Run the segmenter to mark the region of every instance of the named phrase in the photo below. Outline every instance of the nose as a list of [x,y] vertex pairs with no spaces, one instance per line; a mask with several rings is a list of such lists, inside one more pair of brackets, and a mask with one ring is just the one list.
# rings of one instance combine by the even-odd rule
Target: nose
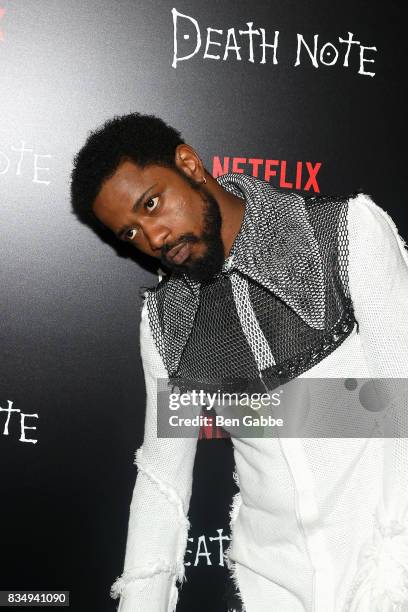
[[147,240],[152,251],[156,251],[161,250],[170,232],[167,227],[155,225],[148,227],[143,227],[143,232]]

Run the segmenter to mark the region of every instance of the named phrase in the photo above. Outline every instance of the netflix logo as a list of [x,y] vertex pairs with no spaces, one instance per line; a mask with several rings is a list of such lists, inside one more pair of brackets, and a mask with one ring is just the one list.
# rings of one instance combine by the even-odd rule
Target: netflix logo
[[211,408],[206,415],[207,416],[206,423],[201,426],[198,435],[198,439],[213,439],[230,438],[231,434],[222,427],[216,425],[215,416],[216,418],[216,412]]
[[[6,9],[1,7],[0,8],[0,20],[2,19],[6,11]],[[0,27],[0,41],[4,41],[4,35],[2,30]]]
[[267,159],[238,157],[224,157],[214,156],[212,162],[212,174],[214,178],[230,172],[235,173],[245,173],[269,182],[278,188],[312,191],[316,193],[320,193],[317,175],[322,165],[321,162],[302,161],[290,162],[286,160]]

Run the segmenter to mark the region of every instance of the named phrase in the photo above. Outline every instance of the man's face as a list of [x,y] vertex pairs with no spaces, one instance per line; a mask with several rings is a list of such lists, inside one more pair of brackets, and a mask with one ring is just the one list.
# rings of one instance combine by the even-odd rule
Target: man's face
[[114,175],[105,181],[93,205],[93,211],[100,221],[114,232],[119,239],[129,242],[144,253],[161,260],[164,266],[172,270],[186,273],[193,278],[199,281],[207,280],[221,269],[224,258],[224,250],[221,238],[221,216],[218,203],[201,185],[183,175],[182,171],[154,165],[142,168],[130,161],[125,161],[118,168]]

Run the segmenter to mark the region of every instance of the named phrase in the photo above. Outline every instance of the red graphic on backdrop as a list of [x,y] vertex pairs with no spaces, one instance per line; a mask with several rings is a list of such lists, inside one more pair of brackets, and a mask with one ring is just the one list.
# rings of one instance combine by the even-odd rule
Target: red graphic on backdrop
[[312,190],[317,193],[321,193],[316,177],[322,165],[321,162],[300,161],[292,162],[285,160],[264,159],[239,157],[224,157],[214,156],[212,173],[215,178],[228,172],[249,174],[255,177],[268,181],[281,188],[294,189],[308,191]]
[[227,438],[231,437],[229,432],[227,432],[223,427],[217,426],[215,420],[216,412],[212,409],[206,413],[206,424],[201,426],[199,432],[198,438],[201,439]]
[[[6,9],[1,7],[0,8],[0,20],[2,19],[6,11]],[[4,41],[4,35],[2,30],[0,27],[0,41]]]

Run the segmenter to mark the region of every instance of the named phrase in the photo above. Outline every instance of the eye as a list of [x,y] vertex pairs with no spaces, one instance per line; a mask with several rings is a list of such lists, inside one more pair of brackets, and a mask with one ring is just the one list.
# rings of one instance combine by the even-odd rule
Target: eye
[[126,232],[124,236],[126,240],[133,240],[137,234],[138,229],[132,228]]
[[152,197],[154,198],[149,198],[145,203],[145,208],[150,211],[152,211],[157,207],[158,203],[159,197]]

